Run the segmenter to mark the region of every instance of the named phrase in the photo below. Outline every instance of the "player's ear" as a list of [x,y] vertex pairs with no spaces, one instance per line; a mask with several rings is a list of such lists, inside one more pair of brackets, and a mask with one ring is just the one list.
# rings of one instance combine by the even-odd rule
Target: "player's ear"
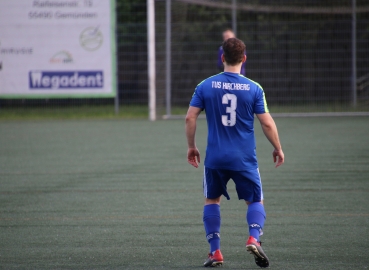
[[224,54],[222,54],[221,57],[222,64],[223,63],[225,62]]
[[245,54],[242,61],[242,63],[246,62],[247,56]]

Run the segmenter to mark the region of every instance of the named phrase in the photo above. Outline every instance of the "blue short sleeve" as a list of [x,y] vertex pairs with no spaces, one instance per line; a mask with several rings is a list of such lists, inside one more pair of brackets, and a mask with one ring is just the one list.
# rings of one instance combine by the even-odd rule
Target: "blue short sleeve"
[[202,95],[202,89],[201,85],[198,85],[196,88],[191,100],[190,105],[190,106],[197,107],[197,108],[204,109],[204,103]]
[[254,112],[257,114],[269,113],[269,108],[268,110],[267,102],[265,96],[265,94],[262,88],[258,87],[256,93],[254,108]]

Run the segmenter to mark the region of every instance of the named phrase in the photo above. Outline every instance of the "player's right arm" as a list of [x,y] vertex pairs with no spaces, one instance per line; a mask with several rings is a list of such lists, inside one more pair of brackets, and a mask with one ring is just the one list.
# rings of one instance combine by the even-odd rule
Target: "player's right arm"
[[188,110],[185,121],[186,125],[186,134],[188,146],[187,157],[188,163],[198,169],[198,163],[200,163],[200,154],[196,146],[195,138],[196,128],[196,122],[199,115],[204,108],[204,104],[201,92],[202,88],[202,81],[196,88],[191,100],[189,109]]
[[282,150],[282,147],[280,142],[277,128],[275,123],[273,119],[269,113],[265,113],[261,114],[256,114],[261,124],[262,129],[265,135],[269,141],[273,146],[274,147],[273,156],[274,163],[276,163],[276,167],[278,167],[284,163],[284,154]]
[[187,113],[185,121],[186,125],[185,127],[188,146],[187,157],[188,163],[197,168],[198,167],[198,163],[200,163],[200,154],[196,146],[195,138],[196,128],[196,122],[198,117],[201,112],[201,109],[196,107],[190,106]]

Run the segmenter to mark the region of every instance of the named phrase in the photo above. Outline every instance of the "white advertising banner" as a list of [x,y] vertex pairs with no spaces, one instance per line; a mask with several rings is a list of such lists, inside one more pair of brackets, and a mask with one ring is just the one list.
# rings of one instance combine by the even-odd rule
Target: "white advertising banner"
[[114,97],[116,90],[115,33],[115,0],[109,0],[5,0],[0,0],[0,98],[58,98],[81,97]]

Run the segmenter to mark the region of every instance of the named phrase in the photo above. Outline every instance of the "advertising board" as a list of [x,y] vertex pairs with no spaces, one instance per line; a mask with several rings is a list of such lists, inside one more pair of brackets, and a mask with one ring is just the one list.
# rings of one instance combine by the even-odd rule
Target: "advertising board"
[[88,97],[115,97],[116,85],[115,38],[115,0],[50,0],[46,1],[26,0],[19,1],[9,0],[0,0],[0,98],[55,98]]

